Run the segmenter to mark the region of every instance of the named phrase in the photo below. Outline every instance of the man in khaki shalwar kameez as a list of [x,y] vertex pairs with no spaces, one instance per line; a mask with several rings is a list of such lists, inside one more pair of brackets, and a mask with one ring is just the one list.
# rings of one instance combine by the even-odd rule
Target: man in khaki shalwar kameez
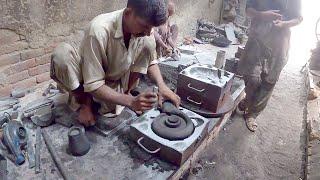
[[157,101],[157,94],[150,92],[146,92],[134,97],[129,94],[130,90],[134,88],[137,84],[141,74],[148,74],[155,82],[159,88],[159,95],[164,98],[171,100],[177,107],[180,103],[180,98],[167,87],[162,78],[158,65],[154,61],[156,58],[156,45],[152,29],[166,22],[168,15],[167,4],[165,0],[129,0],[125,9],[97,16],[90,23],[89,27],[86,31],[79,50],[67,43],[63,43],[55,49],[52,56],[51,71],[51,76],[55,81],[69,92],[80,105],[79,116],[79,122],[87,126],[94,125],[96,119],[94,115],[93,102],[100,103],[99,114],[119,114],[123,108],[120,108],[126,106],[137,112],[142,112],[151,109]]
[[290,36],[290,28],[299,24],[302,20],[300,13],[300,0],[248,0],[247,5],[247,14],[252,20],[250,30],[249,38],[245,48],[245,52],[241,58],[239,66],[239,73],[243,75],[245,81],[246,87],[245,89],[246,95],[245,99],[239,104],[239,110],[244,112],[244,117],[249,130],[254,131],[257,129],[256,118],[259,114],[266,106],[271,94],[283,68],[287,64]]

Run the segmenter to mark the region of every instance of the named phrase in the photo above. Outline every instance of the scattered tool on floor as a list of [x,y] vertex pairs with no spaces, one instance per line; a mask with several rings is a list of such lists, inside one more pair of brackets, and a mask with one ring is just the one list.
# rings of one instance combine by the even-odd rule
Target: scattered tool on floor
[[4,124],[3,132],[3,136],[1,140],[3,144],[7,149],[13,156],[14,163],[17,165],[22,165],[25,161],[25,157],[23,153],[22,152],[25,148],[27,144],[27,134],[26,130],[23,125],[19,122],[14,120],[11,120]]
[[41,168],[40,166],[41,160],[40,162],[40,157],[41,151],[40,153],[41,145],[41,127],[37,127],[36,132],[36,137],[35,152],[35,173],[37,174],[41,172]]
[[35,167],[35,157],[34,146],[31,139],[31,134],[29,130],[26,132],[28,132],[28,136],[27,149],[27,154],[29,166],[29,169],[31,169]]

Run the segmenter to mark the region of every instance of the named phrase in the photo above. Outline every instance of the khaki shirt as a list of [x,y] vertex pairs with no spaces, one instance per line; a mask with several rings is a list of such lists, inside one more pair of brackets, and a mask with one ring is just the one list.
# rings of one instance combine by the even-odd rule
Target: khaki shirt
[[[125,92],[128,88],[128,84],[130,72],[136,72],[146,74],[149,66],[156,63],[155,58],[156,60],[156,46],[153,32],[150,36],[140,37],[131,37],[128,49],[125,45],[123,36],[122,19],[124,10],[117,11],[105,14],[101,14],[92,20],[89,27],[85,33],[85,36],[80,46],[81,66],[84,90],[86,92],[91,92],[96,90],[102,86],[106,85],[119,92]],[[109,112],[115,109],[116,105],[114,104],[103,102],[101,102],[103,111],[99,113],[104,113]]]
[[153,34],[145,37],[131,37],[128,50],[124,44],[122,24],[123,10],[119,10],[114,12],[100,15],[92,20],[83,40],[80,49],[80,54],[82,61],[81,66],[85,92],[92,92],[105,84],[111,86],[111,88],[115,88],[121,82],[122,88],[126,89],[127,87],[129,72],[137,72],[146,74],[149,66],[155,58],[155,42]]

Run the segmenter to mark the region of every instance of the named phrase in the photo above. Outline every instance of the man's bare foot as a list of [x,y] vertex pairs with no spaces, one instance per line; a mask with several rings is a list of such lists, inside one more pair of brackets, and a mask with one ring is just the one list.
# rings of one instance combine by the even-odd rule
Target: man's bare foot
[[255,132],[257,130],[258,126],[256,122],[255,118],[251,117],[244,117],[245,119],[246,125],[248,129],[252,132]]
[[91,107],[86,105],[81,105],[79,112],[79,117],[78,119],[80,123],[87,127],[90,126],[96,125],[95,124],[96,120],[95,118]]

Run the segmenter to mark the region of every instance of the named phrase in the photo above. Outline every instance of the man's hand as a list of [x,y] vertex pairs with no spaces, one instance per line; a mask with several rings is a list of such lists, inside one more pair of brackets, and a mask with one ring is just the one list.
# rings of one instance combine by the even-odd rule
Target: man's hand
[[289,22],[280,20],[277,20],[273,21],[275,27],[283,29],[281,28],[288,28],[288,23]]
[[181,102],[181,100],[179,96],[172,91],[165,85],[161,87],[159,87],[159,102],[160,106],[161,106],[164,100],[171,100],[176,107],[179,107]]
[[170,57],[172,55],[173,51],[173,49],[169,46],[166,45],[165,49],[164,47],[165,52],[165,56],[168,57]]
[[133,97],[129,107],[130,108],[136,112],[139,113],[149,110],[153,108],[155,103],[157,102],[157,94],[152,92],[144,92],[135,97]]
[[87,127],[95,125],[96,121],[96,120],[92,111],[92,107],[84,105],[81,105],[79,112],[79,117],[78,119],[81,124]]
[[277,10],[267,10],[269,11],[264,11],[260,12],[260,19],[267,21],[281,20],[282,19],[282,15],[279,12],[281,11]]

